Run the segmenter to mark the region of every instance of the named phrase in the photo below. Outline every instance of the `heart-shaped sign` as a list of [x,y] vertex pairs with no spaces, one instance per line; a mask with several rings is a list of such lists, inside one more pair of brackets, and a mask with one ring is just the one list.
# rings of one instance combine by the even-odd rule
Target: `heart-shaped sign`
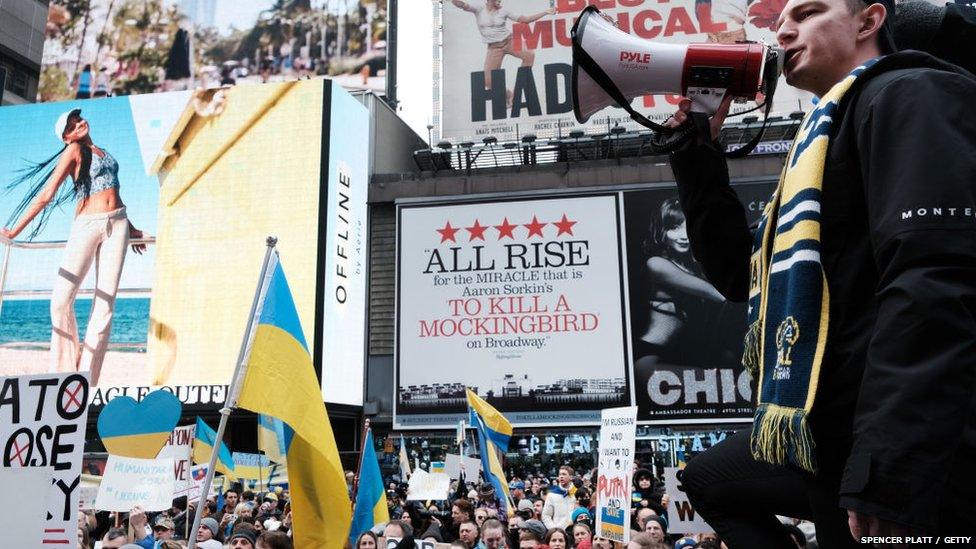
[[127,396],[113,398],[101,411],[97,423],[98,432],[108,452],[113,455],[147,459],[155,458],[176,426],[181,416],[182,406],[178,398],[168,391],[157,390],[147,394],[140,403]]

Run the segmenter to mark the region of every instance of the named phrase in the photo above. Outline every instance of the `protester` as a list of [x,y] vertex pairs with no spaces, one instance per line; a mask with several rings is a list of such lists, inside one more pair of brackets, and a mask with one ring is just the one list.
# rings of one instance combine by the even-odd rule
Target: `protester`
[[[730,186],[723,152],[707,136],[671,157],[694,254],[712,283],[731,301],[752,301],[744,361],[760,382],[753,433],[739,432],[689,461],[682,482],[696,510],[734,547],[793,547],[774,514],[814,519],[821,547],[855,547],[858,537],[915,533],[970,535],[976,531],[969,509],[976,508],[973,467],[976,400],[972,396],[976,333],[976,245],[971,217],[929,214],[931,208],[973,204],[976,171],[976,119],[969,110],[976,87],[972,74],[921,52],[894,52],[890,24],[895,2],[871,3],[849,0],[789,0],[778,20],[777,40],[785,52],[784,74],[788,83],[820,98],[797,138],[779,186],[753,238],[741,204]],[[729,107],[727,100],[712,119],[713,140]],[[676,125],[688,118],[683,106],[668,125]]]
[[557,480],[557,486],[551,487],[543,505],[542,516],[542,521],[547,528],[566,528],[572,524],[571,516],[576,502],[572,492],[576,492],[572,482],[574,471],[571,467],[564,465],[559,468]]
[[592,543],[592,532],[590,527],[588,524],[581,522],[577,522],[572,528],[573,539],[574,541],[574,546],[578,548],[582,542]]
[[196,546],[202,549],[222,549],[222,544],[216,538],[220,528],[218,522],[210,517],[202,519],[197,533]]
[[505,537],[505,527],[498,519],[487,519],[482,526],[481,531],[481,543],[484,549],[504,549],[505,545],[504,541]]
[[568,537],[565,531],[561,528],[552,528],[547,531],[543,542],[551,549],[566,549],[568,546]]
[[276,531],[268,531],[261,534],[256,540],[255,549],[293,549],[293,544],[291,539],[284,532]]
[[253,529],[243,528],[236,528],[229,539],[229,547],[232,549],[255,549],[256,537]]
[[664,520],[658,516],[652,516],[645,523],[644,532],[649,533],[654,541],[659,542],[664,542],[667,534],[667,526]]
[[119,549],[127,543],[128,537],[126,531],[120,528],[112,528],[104,535],[101,541],[101,545],[103,549]]
[[472,521],[464,521],[459,526],[459,531],[458,540],[465,544],[468,549],[473,549],[478,543],[480,534],[478,525]]

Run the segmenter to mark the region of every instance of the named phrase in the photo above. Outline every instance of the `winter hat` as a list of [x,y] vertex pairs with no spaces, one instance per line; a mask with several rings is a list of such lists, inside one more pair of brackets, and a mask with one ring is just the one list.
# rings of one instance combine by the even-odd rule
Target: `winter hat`
[[547,531],[546,527],[540,520],[531,519],[523,522],[519,527],[520,530],[525,530],[531,532],[539,538],[540,540],[543,539]]
[[519,501],[517,509],[520,511],[527,510],[534,511],[534,506],[533,502],[528,499],[523,499]]
[[201,520],[200,525],[209,529],[214,537],[216,537],[219,530],[219,526],[218,522],[214,519],[210,517],[206,517]]
[[256,536],[252,531],[243,529],[237,531],[233,533],[229,540],[231,542],[236,539],[243,538],[249,541],[253,546],[256,542]]
[[574,510],[571,516],[572,521],[574,524],[581,520],[584,520],[588,522],[592,520],[590,513],[586,509],[582,508],[578,508]]

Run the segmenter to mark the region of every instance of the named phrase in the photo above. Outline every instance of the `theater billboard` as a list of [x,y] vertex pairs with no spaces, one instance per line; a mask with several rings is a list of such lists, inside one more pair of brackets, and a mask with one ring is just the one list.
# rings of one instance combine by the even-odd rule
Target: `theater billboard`
[[[743,40],[762,41],[775,46],[774,25],[785,2],[774,0],[747,1],[743,0],[674,0],[666,3],[623,0],[530,0],[503,3],[499,9],[488,11],[485,0],[443,1],[442,22],[442,76],[440,80],[441,138],[454,141],[471,140],[477,142],[489,134],[503,140],[531,134],[541,137],[565,136],[578,126],[573,114],[571,90],[572,65],[571,28],[580,11],[591,3],[614,20],[620,29],[643,39],[667,43],[732,43]],[[608,108],[595,114],[582,128],[588,133],[605,133],[616,124],[631,130],[642,129],[622,108]],[[787,85],[782,77],[776,91],[772,113],[783,114],[806,109],[812,96]],[[676,110],[678,95],[640,97],[632,103],[636,109],[659,123]],[[755,103],[734,104],[733,113],[755,107]]]
[[[646,424],[737,423],[752,418],[750,378],[740,363],[746,315],[744,303],[730,303],[706,279],[691,253],[686,225],[675,188],[666,186],[640,191],[434,203],[403,202],[397,212],[397,309],[395,425],[400,428],[446,428],[465,418],[465,388],[471,388],[519,427],[598,424],[602,408],[637,405],[639,421]],[[736,185],[747,219],[756,221],[773,187],[771,181]]]

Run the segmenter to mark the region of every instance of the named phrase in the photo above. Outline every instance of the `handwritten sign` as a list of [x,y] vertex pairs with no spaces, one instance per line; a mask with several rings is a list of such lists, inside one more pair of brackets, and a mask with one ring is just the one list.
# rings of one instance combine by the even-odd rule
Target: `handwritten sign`
[[630,536],[630,512],[632,468],[634,457],[637,407],[602,409],[598,451],[597,505],[596,535],[609,540],[628,544]]
[[682,469],[675,467],[664,467],[665,492],[669,495],[670,501],[668,508],[668,516],[669,532],[683,534],[713,532],[715,530],[696,512],[687,495],[681,487],[680,476]]
[[[45,496],[47,520],[43,522],[41,544],[47,545],[74,544],[76,540],[78,497],[88,404],[89,390],[88,373],[50,374],[30,376],[0,377],[0,439],[3,468],[45,468],[50,471],[46,488],[41,491]],[[19,507],[22,491],[28,490],[17,485]],[[35,543],[23,546],[41,546]]]
[[196,424],[174,428],[166,443],[156,457],[157,459],[166,458],[172,459],[174,463],[174,478],[175,482],[174,497],[189,495],[193,487],[191,472],[192,464],[191,460],[192,452],[192,445],[195,435]]
[[173,460],[169,458],[147,460],[110,455],[108,459],[94,508],[111,511],[128,511],[137,504],[147,511],[161,511],[171,508],[174,490],[173,467]]
[[450,487],[450,477],[444,473],[428,473],[420,469],[414,471],[409,481],[407,501],[420,500],[443,500],[447,498]]

